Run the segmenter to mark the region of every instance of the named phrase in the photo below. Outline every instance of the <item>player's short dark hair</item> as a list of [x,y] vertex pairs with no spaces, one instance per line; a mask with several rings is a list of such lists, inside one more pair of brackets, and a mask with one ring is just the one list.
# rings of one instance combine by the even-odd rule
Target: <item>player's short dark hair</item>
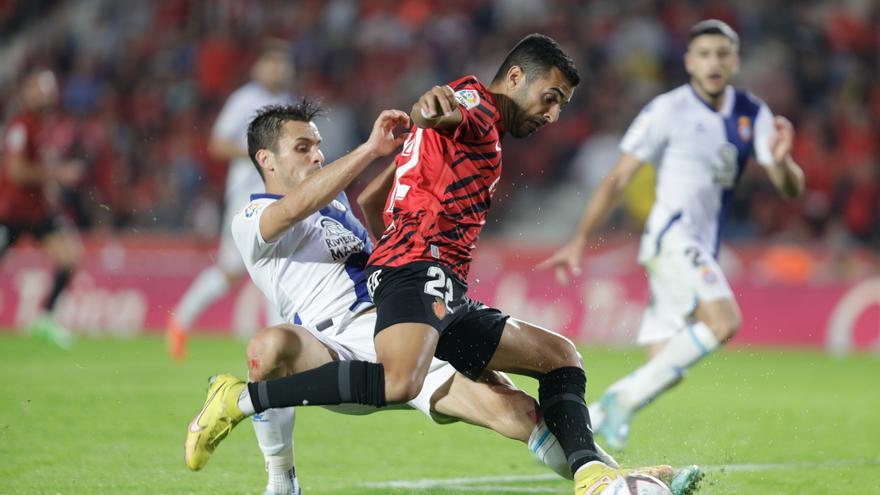
[[689,48],[692,41],[696,38],[703,35],[720,35],[729,39],[736,49],[739,49],[740,40],[738,34],[726,23],[717,19],[708,19],[699,22],[690,29],[687,43]]
[[548,36],[542,34],[534,33],[523,38],[508,54],[492,81],[501,81],[512,66],[519,66],[527,76],[538,77],[544,76],[554,67],[558,69],[573,87],[579,85],[580,77],[573,61],[563,50],[557,42]]
[[285,40],[278,38],[266,38],[260,42],[258,56],[261,58],[265,56],[278,54],[286,56],[290,54],[291,48],[290,44]]
[[277,153],[278,139],[281,133],[282,126],[288,121],[310,122],[325,111],[318,101],[314,99],[304,97],[294,104],[277,104],[264,106],[260,109],[250,123],[247,130],[248,155],[262,178],[263,173],[256,159],[257,152],[261,149],[267,149]]

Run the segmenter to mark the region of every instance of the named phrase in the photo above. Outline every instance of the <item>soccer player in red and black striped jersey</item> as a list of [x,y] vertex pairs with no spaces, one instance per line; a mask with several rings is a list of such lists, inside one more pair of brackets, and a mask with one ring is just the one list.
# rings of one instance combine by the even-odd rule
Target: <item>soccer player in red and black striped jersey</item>
[[367,286],[377,308],[375,347],[379,363],[360,361],[335,362],[287,377],[247,384],[221,384],[213,391],[200,414],[197,432],[208,431],[204,444],[214,446],[246,415],[277,407],[355,403],[377,406],[406,402],[419,395],[433,356],[444,359],[471,380],[479,380],[487,370],[504,371],[535,377],[539,382],[539,412],[561,445],[575,479],[575,495],[599,493],[626,473],[605,465],[593,440],[588,411],[584,399],[586,379],[576,347],[562,336],[508,316],[467,297],[465,281],[477,237],[483,227],[493,191],[501,172],[501,140],[506,133],[521,139],[558,119],[580,80],[574,64],[555,41],[544,35],[532,34],[513,47],[488,87],[474,77],[464,77],[446,86],[434,86],[415,103],[410,116],[415,124],[397,159],[394,184],[385,207],[385,231],[369,259]]
[[611,479],[620,474],[602,463],[592,437],[589,414],[584,402],[586,379],[578,352],[571,342],[557,334],[513,318],[467,297],[466,280],[476,242],[484,224],[502,169],[502,140],[506,134],[523,139],[546,125],[557,121],[580,79],[572,61],[552,38],[537,34],[526,37],[510,52],[488,87],[471,75],[431,89],[414,104],[411,115],[415,126],[397,159],[394,182],[384,213],[386,229],[368,261],[368,285],[378,310],[375,341],[378,358],[384,371],[385,401],[396,402],[418,395],[432,355],[447,361],[463,374],[477,381],[487,369],[529,375],[538,379],[540,412],[565,452],[576,480],[575,494],[601,492],[595,482],[607,474]]
[[5,125],[0,162],[0,257],[23,236],[30,235],[38,240],[54,265],[53,284],[37,318],[33,322],[30,330],[33,335],[63,348],[69,347],[72,342],[72,335],[55,321],[53,314],[60,295],[68,285],[79,259],[80,247],[75,228],[55,207],[47,192],[61,184],[69,187],[77,183],[83,174],[82,164],[75,160],[61,161],[52,157],[53,153],[46,146],[46,130],[58,98],[58,88],[54,74],[50,70],[36,69],[27,73],[22,80],[21,107],[18,113]]

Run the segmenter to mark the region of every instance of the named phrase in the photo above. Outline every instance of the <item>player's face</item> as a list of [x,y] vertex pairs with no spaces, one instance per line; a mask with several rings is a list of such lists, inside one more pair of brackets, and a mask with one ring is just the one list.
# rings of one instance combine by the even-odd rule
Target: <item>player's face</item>
[[546,124],[553,123],[558,120],[563,108],[571,100],[573,89],[566,79],[558,69],[554,67],[545,75],[530,82],[526,79],[525,84],[511,94],[511,98],[516,105],[516,114],[509,132],[516,138],[528,137]]
[[38,110],[45,110],[54,107],[58,99],[58,89],[55,77],[50,71],[43,71],[30,77],[25,84],[25,94],[26,104],[31,108]]
[[714,98],[721,95],[728,83],[738,70],[739,66],[739,57],[736,48],[729,38],[722,35],[712,34],[706,34],[693,39],[685,56],[685,65],[693,86],[707,97]]
[[282,184],[289,190],[297,186],[306,178],[320,169],[324,162],[324,156],[320,149],[321,137],[315,124],[311,122],[289,121],[283,124],[282,131],[277,144],[277,149],[274,154],[275,174]]
[[292,67],[286,53],[279,51],[274,51],[261,56],[256,65],[254,71],[255,78],[272,91],[281,91],[289,84],[293,74]]

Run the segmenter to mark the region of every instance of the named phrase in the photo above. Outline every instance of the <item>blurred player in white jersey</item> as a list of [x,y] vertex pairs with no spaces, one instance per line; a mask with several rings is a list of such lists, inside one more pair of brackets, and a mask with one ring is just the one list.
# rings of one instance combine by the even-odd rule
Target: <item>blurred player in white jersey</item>
[[[187,333],[202,311],[227,292],[245,273],[245,268],[231,237],[230,226],[233,216],[249,202],[249,194],[263,192],[264,185],[250,161],[247,151],[247,126],[259,108],[269,104],[290,102],[292,98],[288,91],[293,76],[289,48],[282,40],[268,40],[264,44],[252,68],[252,80],[232,93],[224,105],[215,123],[209,143],[209,151],[215,158],[229,162],[224,203],[225,207],[219,247],[215,264],[200,273],[184,294],[168,320],[166,331],[170,356],[177,360],[185,358]],[[273,308],[268,308],[267,314],[273,323],[279,321]]]
[[[251,195],[251,202],[233,218],[232,234],[252,279],[289,323],[267,327],[256,333],[248,346],[249,380],[257,381],[306,372],[337,360],[352,368],[377,358],[373,337],[377,313],[368,293],[364,270],[372,245],[366,230],[355,217],[343,189],[375,158],[394,152],[405,137],[392,135],[393,128],[410,122],[406,113],[390,109],[380,115],[367,142],[325,168],[318,129],[311,121],[321,109],[307,99],[295,105],[264,107],[249,129],[251,154],[265,179],[267,193]],[[533,454],[561,475],[572,478],[564,452],[536,412],[536,401],[513,385],[503,373],[487,372],[477,381],[470,380],[443,361],[433,359],[422,392],[406,406],[421,411],[435,422],[446,423],[459,420],[493,429],[503,435],[527,443]],[[252,417],[269,473],[266,495],[300,494],[293,464],[293,408],[268,409]],[[190,423],[186,448],[186,464],[195,471],[204,466],[218,441],[207,419],[212,413],[209,406],[221,404],[223,394],[212,391],[203,411]],[[359,200],[376,234],[382,234],[382,209],[393,178],[393,167],[371,184]],[[373,406],[326,406],[331,410],[351,414],[367,414],[378,410]],[[598,449],[606,463],[616,466],[614,460]],[[669,478],[673,472],[668,468],[657,473]]]
[[657,170],[656,198],[642,236],[638,261],[647,269],[652,301],[644,314],[637,341],[649,349],[649,360],[641,367],[612,385],[590,409],[595,431],[604,436],[609,447],[620,449],[625,447],[630,419],[636,411],[682,379],[686,370],[734,336],[740,325],[740,309],[716,259],[721,235],[735,187],[750,156],[763,167],[776,189],[787,198],[799,197],[804,188],[804,174],[790,155],[794,132],[791,123],[783,117],[774,117],[767,105],[755,97],[728,84],[739,68],[739,37],[724,21],[705,20],[692,27],[684,60],[691,82],[653,99],[636,118],[622,140],[620,161],[592,195],[575,237],[539,267],[555,267],[560,282],[566,283],[571,275],[578,275],[584,247],[611,211],[640,167],[651,161]]

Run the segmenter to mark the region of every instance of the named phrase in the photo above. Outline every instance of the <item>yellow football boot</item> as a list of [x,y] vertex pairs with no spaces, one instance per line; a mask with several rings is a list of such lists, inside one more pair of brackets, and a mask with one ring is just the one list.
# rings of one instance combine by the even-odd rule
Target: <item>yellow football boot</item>
[[670,480],[675,477],[676,472],[670,465],[661,465],[631,469],[621,468],[613,468],[599,461],[592,461],[581,467],[575,475],[575,495],[593,495],[602,493],[617,481],[632,475],[644,475],[656,478],[667,487]]
[[591,461],[578,469],[574,477],[574,495],[592,495],[601,493],[612,483],[619,478],[624,476],[621,470],[613,468],[599,461]]
[[221,374],[211,377],[206,400],[200,412],[193,418],[188,427],[185,445],[185,464],[191,470],[196,471],[201,469],[208,461],[211,455],[217,446],[240,421],[246,417],[238,407],[238,399],[247,383],[233,376],[225,374]]

